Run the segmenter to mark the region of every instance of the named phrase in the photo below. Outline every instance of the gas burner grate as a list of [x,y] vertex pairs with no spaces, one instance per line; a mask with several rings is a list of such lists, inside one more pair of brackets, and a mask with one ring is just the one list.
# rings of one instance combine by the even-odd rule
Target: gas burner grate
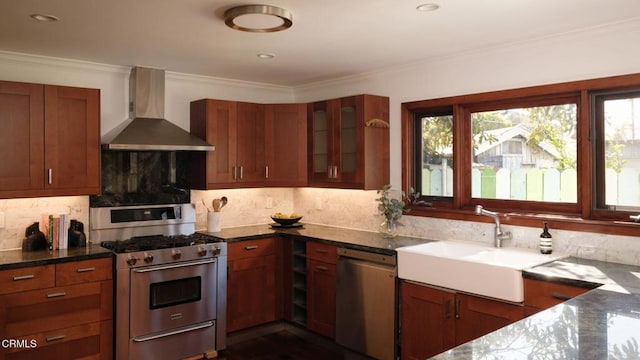
[[125,240],[115,241],[105,241],[101,242],[101,246],[117,253],[122,253],[163,249],[190,246],[215,242],[215,239],[205,234],[194,233],[187,235],[176,235],[166,236],[162,235],[138,236]]

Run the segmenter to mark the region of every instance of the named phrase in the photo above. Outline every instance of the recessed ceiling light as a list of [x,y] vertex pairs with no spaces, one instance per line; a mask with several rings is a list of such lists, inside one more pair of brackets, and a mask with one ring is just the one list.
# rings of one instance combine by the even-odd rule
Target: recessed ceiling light
[[257,56],[258,58],[263,59],[271,59],[275,58],[275,54],[271,53],[258,53]]
[[237,30],[251,32],[274,32],[287,29],[292,26],[292,15],[288,10],[273,6],[265,5],[245,5],[228,9],[224,14],[225,24],[230,27]]
[[43,22],[55,22],[59,20],[59,18],[53,15],[39,14],[31,14],[30,17],[36,20]]
[[416,10],[424,12],[428,12],[437,10],[440,6],[438,4],[432,3],[424,3],[426,4],[422,4],[416,7]]

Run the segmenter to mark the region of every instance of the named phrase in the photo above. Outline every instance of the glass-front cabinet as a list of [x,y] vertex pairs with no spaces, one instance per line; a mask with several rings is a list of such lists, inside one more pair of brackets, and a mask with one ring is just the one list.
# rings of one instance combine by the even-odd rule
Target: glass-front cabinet
[[364,189],[376,189],[389,182],[389,101],[387,97],[367,95],[360,95],[322,101],[309,104],[309,127],[309,185],[314,186]]

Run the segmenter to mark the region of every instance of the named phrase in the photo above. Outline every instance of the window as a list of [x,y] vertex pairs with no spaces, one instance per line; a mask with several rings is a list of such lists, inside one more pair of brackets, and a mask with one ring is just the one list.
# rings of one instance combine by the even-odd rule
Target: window
[[593,116],[596,135],[596,148],[594,153],[596,193],[596,208],[602,210],[640,211],[640,90],[633,91],[602,93],[593,94],[594,111]]
[[554,228],[640,236],[640,226],[629,222],[629,215],[640,214],[640,74],[622,76],[411,102],[402,104],[402,177],[404,191],[415,188],[433,207],[413,206],[412,215],[467,220],[474,220],[474,206],[480,204],[492,210],[509,213],[504,223],[528,226],[540,226],[541,219],[553,221]]
[[577,107],[575,103],[566,104],[525,107],[488,111],[471,112],[472,154],[471,184],[472,198],[577,203],[576,140],[577,118]]
[[425,196],[430,198],[439,197],[444,198],[453,196],[453,161],[452,157],[453,149],[453,116],[451,108],[444,110],[434,110],[424,113],[416,114],[415,127],[420,130],[416,132],[416,143],[418,146],[419,156],[417,156],[416,173],[416,189]]

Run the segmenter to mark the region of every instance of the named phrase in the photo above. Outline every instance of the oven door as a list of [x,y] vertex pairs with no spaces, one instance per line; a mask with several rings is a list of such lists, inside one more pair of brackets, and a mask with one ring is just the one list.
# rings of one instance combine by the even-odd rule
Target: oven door
[[134,338],[142,335],[164,331],[216,319],[216,287],[217,269],[216,258],[209,259],[136,268],[131,270],[130,327],[130,336]]

